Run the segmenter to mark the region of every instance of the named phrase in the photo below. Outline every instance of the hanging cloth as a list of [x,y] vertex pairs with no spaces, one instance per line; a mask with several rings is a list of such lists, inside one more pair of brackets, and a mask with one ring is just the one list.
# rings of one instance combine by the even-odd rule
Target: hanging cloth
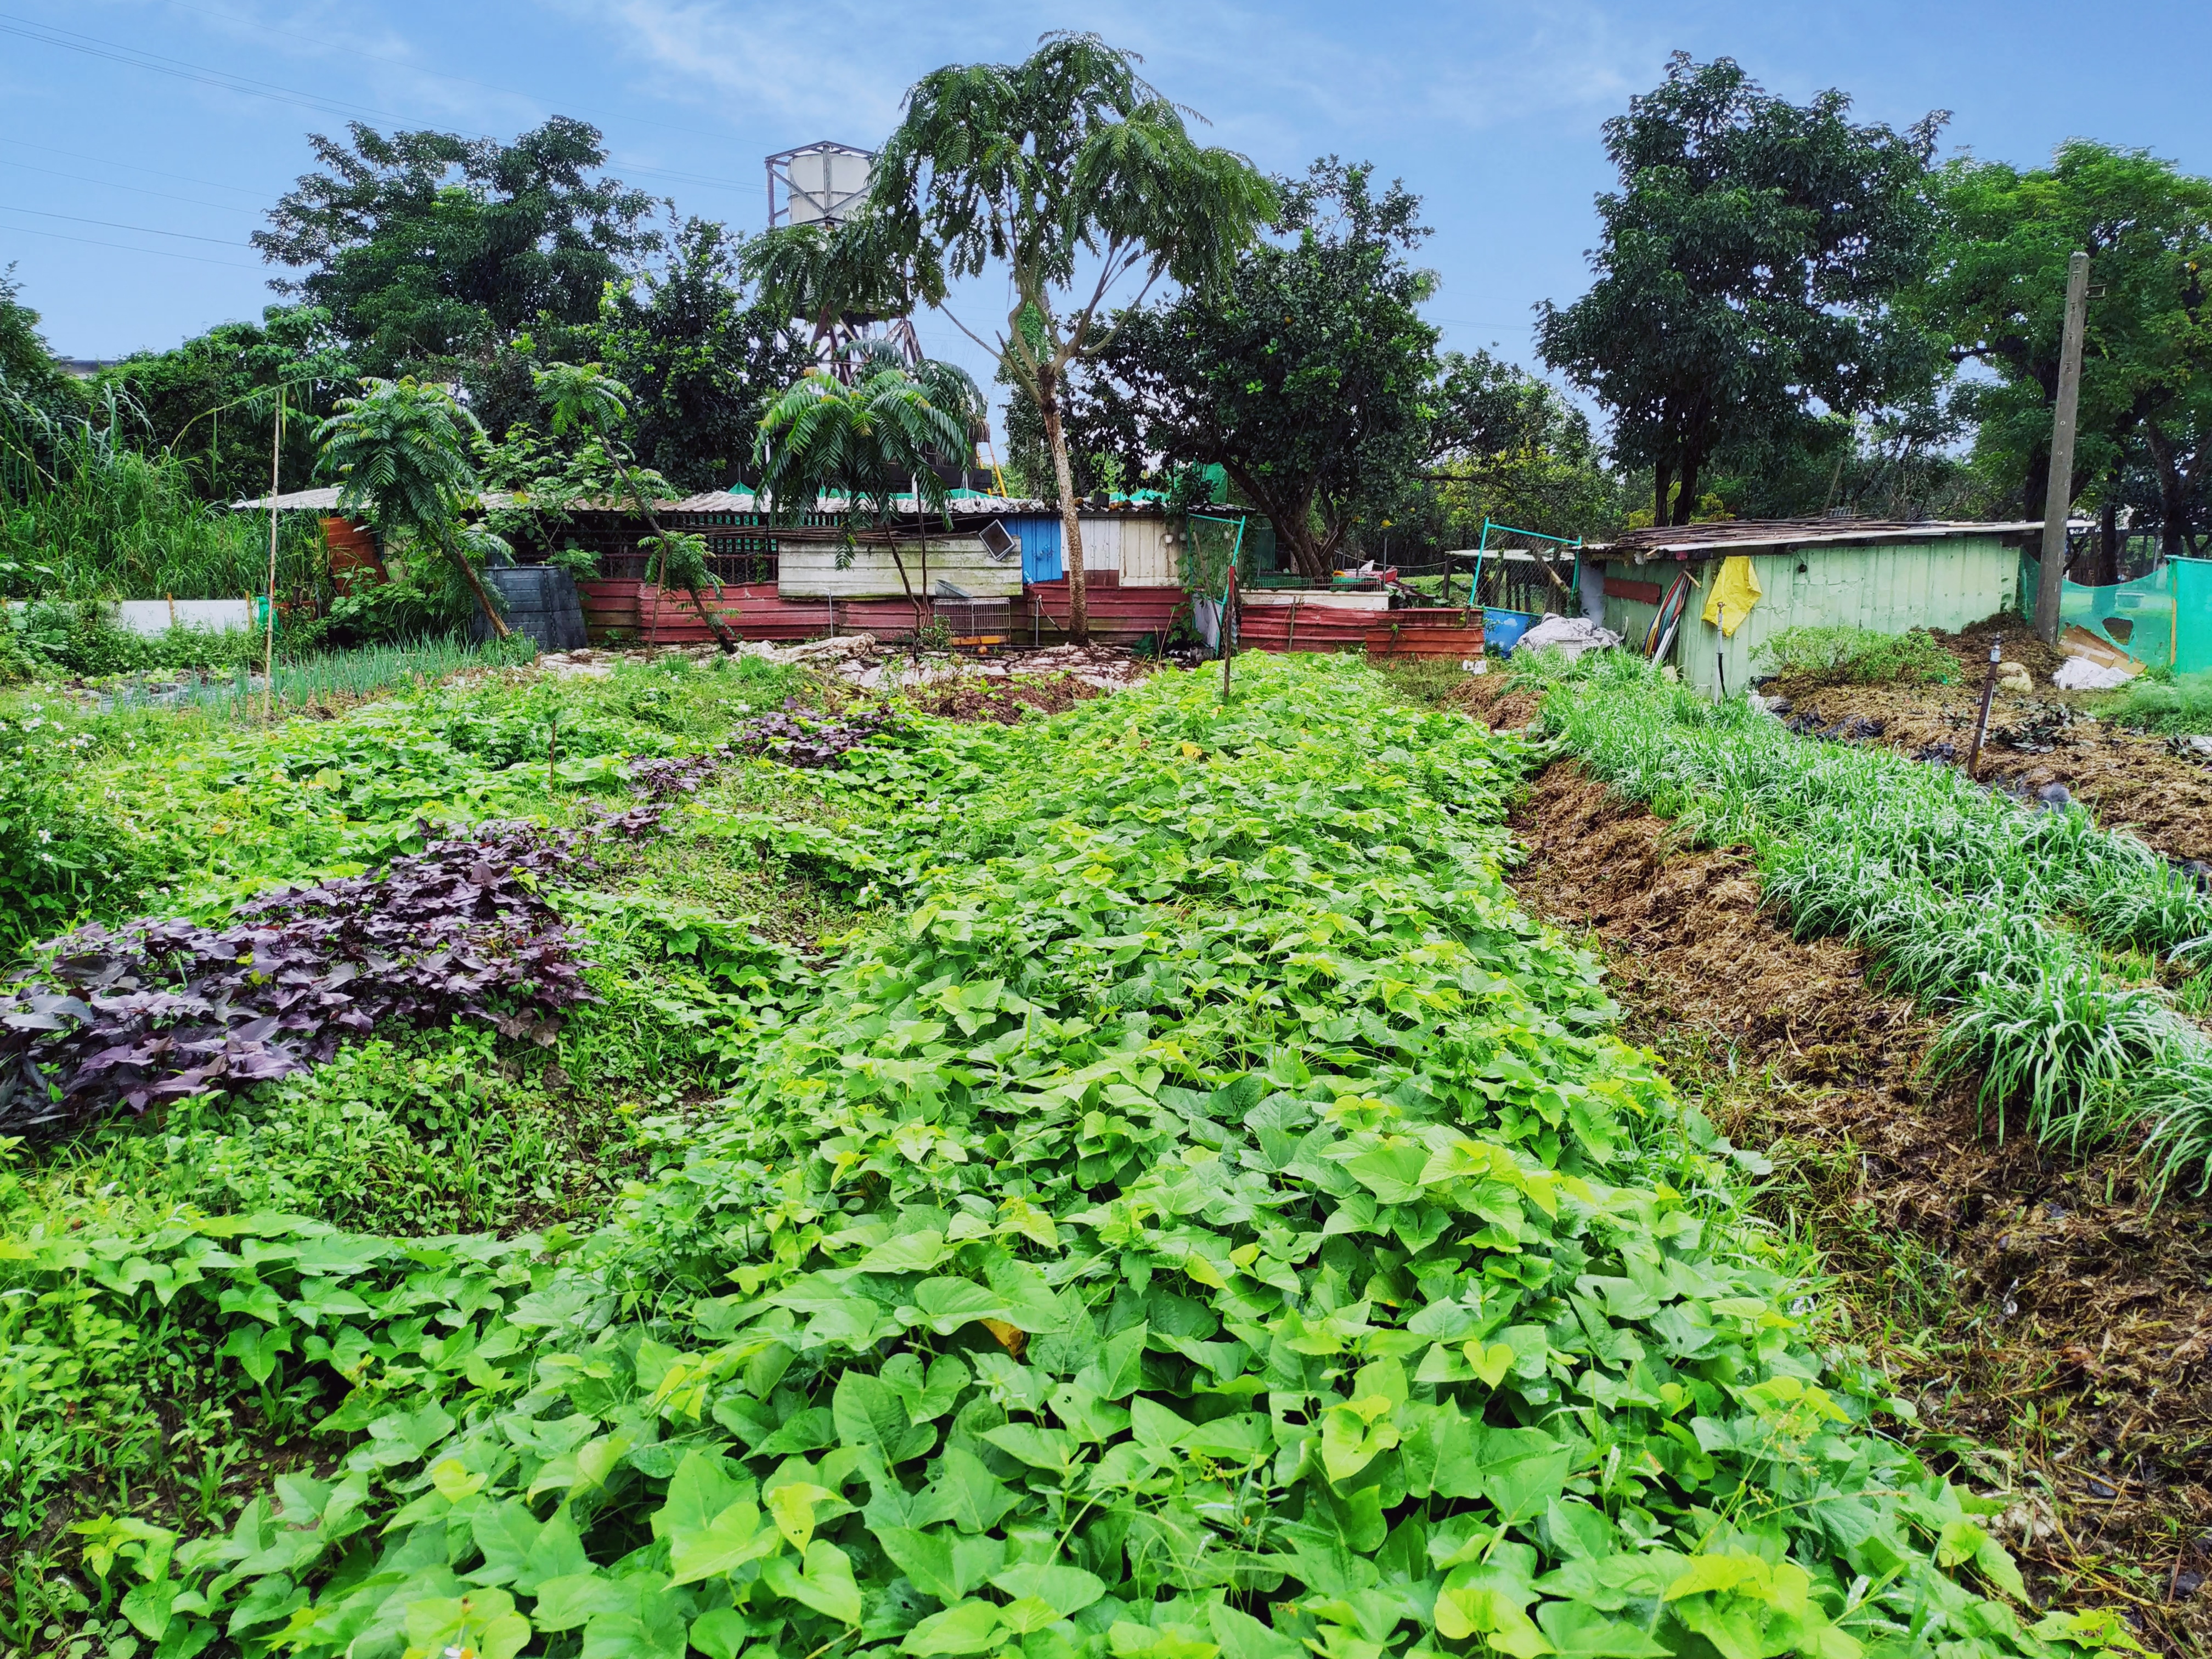
[[1724,637],[1731,637],[1761,597],[1762,590],[1750,556],[1731,556],[1724,559],[1709,592],[1701,616],[1705,622],[1720,626]]

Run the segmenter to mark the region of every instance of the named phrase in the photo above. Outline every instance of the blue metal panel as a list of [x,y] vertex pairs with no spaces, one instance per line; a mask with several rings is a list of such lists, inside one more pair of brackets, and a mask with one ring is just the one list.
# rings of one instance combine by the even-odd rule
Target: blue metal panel
[[1024,580],[1027,582],[1058,580],[1062,574],[1061,525],[1057,517],[1009,518],[1003,520],[1017,537],[1021,548]]

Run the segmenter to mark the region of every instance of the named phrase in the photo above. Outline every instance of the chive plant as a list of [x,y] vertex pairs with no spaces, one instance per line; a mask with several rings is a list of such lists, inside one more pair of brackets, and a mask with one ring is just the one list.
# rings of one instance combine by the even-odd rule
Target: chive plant
[[1522,674],[1552,684],[1543,720],[1594,775],[1712,843],[1742,842],[1753,851],[1766,893],[1802,936],[1841,936],[1867,949],[1874,978],[1953,1017],[1929,1059],[1934,1078],[1980,1072],[1980,1105],[2000,1137],[2020,1123],[2039,1139],[2077,1147],[2144,1127],[2163,1183],[2193,1174],[2198,1189],[2212,1182],[2212,1042],[2161,989],[2127,982],[2105,953],[2139,949],[2195,974],[2212,957],[2212,898],[2137,839],[2100,830],[2078,805],[2031,811],[1945,767],[1922,763],[1881,746],[1807,742],[1740,699],[1716,705],[1629,658],[1593,658],[1572,667],[1531,663]]

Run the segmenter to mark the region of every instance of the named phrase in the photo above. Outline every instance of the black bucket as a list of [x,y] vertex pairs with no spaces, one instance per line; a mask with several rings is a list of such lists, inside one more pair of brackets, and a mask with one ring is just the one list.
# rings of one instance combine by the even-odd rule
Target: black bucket
[[[579,595],[571,575],[554,566],[488,567],[480,573],[487,588],[504,605],[504,619],[511,630],[534,639],[541,651],[567,651],[583,647],[588,642]],[[489,637],[490,629],[480,613],[471,620],[471,637],[480,641]]]

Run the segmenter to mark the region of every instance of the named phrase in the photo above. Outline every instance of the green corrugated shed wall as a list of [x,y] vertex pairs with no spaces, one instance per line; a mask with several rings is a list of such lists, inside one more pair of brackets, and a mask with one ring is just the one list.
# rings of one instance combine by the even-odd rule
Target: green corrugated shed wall
[[[1863,546],[1817,547],[1750,555],[1763,592],[1760,599],[1731,639],[1702,619],[1706,588],[1692,591],[1671,657],[1689,684],[1716,693],[1723,664],[1728,690],[1741,692],[1757,672],[1771,672],[1751,661],[1759,643],[1789,627],[1852,625],[1895,633],[1916,627],[1955,629],[2015,605],[2021,560],[2017,546],[1994,534]],[[1607,595],[1604,623],[1638,647],[1656,612],[1655,605]],[[1656,559],[1641,566],[1626,562],[1607,563],[1607,576],[1666,586],[1683,567],[1672,559]],[[1688,566],[1699,582],[1709,584],[1719,568],[1718,562],[1696,562]]]

